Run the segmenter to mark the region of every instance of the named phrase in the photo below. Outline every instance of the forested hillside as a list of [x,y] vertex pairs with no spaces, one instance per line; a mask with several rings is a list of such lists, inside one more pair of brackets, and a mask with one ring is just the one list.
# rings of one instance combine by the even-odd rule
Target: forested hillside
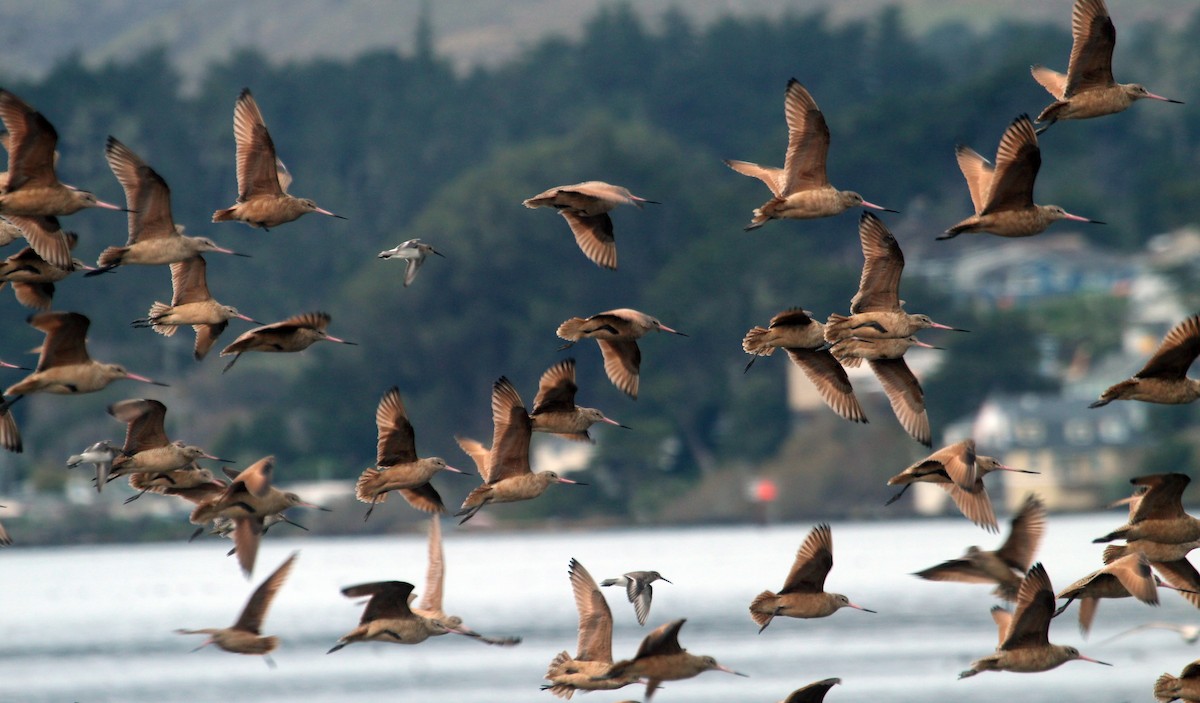
[[[216,298],[265,323],[312,309],[332,314],[331,332],[359,346],[319,345],[300,355],[247,356],[225,375],[217,357],[194,363],[189,332],[167,338],[128,325],[157,300],[171,299],[167,269],[133,267],[61,283],[54,307],[89,315],[91,354],[172,384],[164,390],[123,382],[90,397],[31,397],[15,407],[27,450],[0,460],[7,487],[36,474],[45,486],[61,478],[65,456],[124,429],[103,410],[117,399],[150,395],[168,404],[167,432],[244,463],[273,452],[279,459],[277,479],[354,477],[375,459],[375,404],[391,384],[401,387],[421,451],[469,468],[454,434],[490,439],[489,390],[505,374],[531,402],[542,370],[569,353],[579,359],[579,404],[599,407],[634,430],[600,427],[593,492],[565,491],[529,510],[554,513],[585,504],[611,511],[653,501],[721,465],[775,458],[789,429],[781,359],[763,360],[747,375],[740,340],[747,329],[786,307],[803,306],[821,317],[845,308],[858,283],[857,211],[821,221],[781,221],[743,233],[752,209],[769,197],[761,183],[729,171],[722,158],[781,165],[786,139],[782,105],[786,80],[794,76],[812,92],[830,122],[830,181],[902,213],[884,216],[912,263],[934,247],[972,248],[972,235],[935,243],[934,236],[971,212],[969,196],[953,155],[958,142],[992,158],[1004,127],[1019,113],[1035,114],[1051,100],[1028,74],[1033,62],[1064,70],[1070,46],[1068,2],[1053,26],[1004,22],[982,35],[955,25],[914,37],[897,11],[835,27],[821,13],[776,19],[726,19],[698,28],[677,12],[651,29],[628,8],[607,9],[589,20],[579,41],[546,40],[503,65],[459,75],[424,42],[414,55],[374,52],[343,63],[324,60],[273,66],[256,52],[242,52],[208,69],[196,96],[186,98],[161,50],[94,70],[67,60],[36,84],[4,79],[2,85],[43,111],[60,132],[60,177],[109,201],[124,202],[102,153],[109,133],[139,153],[171,184],[176,221],[254,258],[208,257],[209,286]],[[1108,223],[1083,226],[1089,240],[1129,251],[1163,230],[1200,222],[1199,11],[1185,25],[1117,27],[1116,78],[1186,102],[1181,106],[1147,101],[1118,116],[1057,125],[1044,135],[1037,198]],[[208,221],[236,198],[231,110],[243,86],[253,90],[280,155],[296,179],[290,190],[348,218],[344,221],[313,215],[266,232]],[[945,354],[996,354],[977,391],[1046,385],[1034,373],[1033,336],[1008,334],[1040,323],[966,308],[935,287],[906,281],[907,308],[975,331]],[[620,307],[638,308],[691,336],[644,338],[641,397],[631,402],[608,383],[594,343],[559,353],[555,329],[564,319]],[[600,270],[582,256],[561,217],[520,203],[548,187],[591,179],[610,181],[663,204],[614,211],[620,270]],[[81,236],[76,254],[87,261],[125,238],[125,217],[90,210],[62,221]],[[28,362],[42,335],[22,322],[29,312],[4,292],[0,299],[0,359]],[[412,287],[402,288],[403,265],[375,259],[376,252],[419,236],[446,255],[428,260]],[[961,411],[965,400],[934,380],[927,397],[935,433]],[[900,431],[882,414],[855,435],[870,441]],[[248,327],[236,319],[221,341],[227,343]]]

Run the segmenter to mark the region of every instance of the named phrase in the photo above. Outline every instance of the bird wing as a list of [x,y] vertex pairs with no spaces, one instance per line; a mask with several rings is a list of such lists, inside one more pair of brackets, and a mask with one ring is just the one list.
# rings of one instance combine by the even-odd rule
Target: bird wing
[[790,327],[803,327],[815,323],[808,311],[798,308],[793,308],[778,313],[772,317],[767,328]]
[[786,176],[783,169],[763,166],[749,162],[736,160],[725,160],[724,163],[732,169],[741,174],[758,179],[765,183],[774,195],[781,198],[786,197],[782,187]]
[[788,355],[814,385],[822,399],[832,410],[845,419],[857,422],[866,422],[866,416],[857,400],[845,369],[828,350],[823,351],[795,348],[786,348]]
[[167,446],[170,442],[164,428],[166,406],[158,400],[148,399],[129,399],[112,404],[107,409],[110,415],[122,422],[127,423],[127,432],[123,449],[128,455],[149,449]]
[[658,655],[680,654],[684,651],[678,641],[678,634],[686,619],[679,619],[660,626],[646,636],[642,641],[636,654],[635,659]]
[[896,239],[879,218],[865,210],[860,217],[859,233],[864,260],[858,291],[851,301],[851,314],[871,312],[890,312],[902,310],[899,295],[899,285],[905,262],[903,254]]
[[414,488],[400,489],[400,493],[411,506],[424,512],[440,514],[446,512],[445,507],[440,495],[429,482]]
[[637,397],[640,378],[639,374],[641,355],[637,342],[633,340],[613,340],[597,339],[604,361],[604,367],[610,381],[620,390],[633,398]]
[[1180,594],[1194,606],[1200,607],[1200,574],[1192,564],[1185,558],[1170,562],[1153,562],[1153,566],[1168,584],[1180,590]]
[[1010,533],[1001,547],[997,550],[996,555],[1010,567],[1026,573],[1031,565],[1044,531],[1047,516],[1045,506],[1036,495],[1029,494],[1020,511],[1011,521]]
[[1035,65],[1031,67],[1031,73],[1035,80],[1041,85],[1057,100],[1063,100],[1067,81],[1067,75],[1039,65]]
[[792,78],[788,84],[785,96],[785,115],[788,127],[789,138],[784,167],[784,179],[780,195],[784,197],[795,192],[827,186],[826,162],[830,139],[829,131],[823,115],[811,95],[796,79]]
[[971,560],[962,558],[945,561],[940,564],[915,573],[915,575],[926,580],[971,583],[979,583],[994,584],[995,580],[978,570]]
[[569,567],[569,575],[579,618],[578,646],[576,660],[612,663],[612,641],[613,621],[611,611],[595,580],[585,568],[573,558]]
[[488,461],[489,473],[486,483],[493,484],[507,478],[530,473],[529,451],[532,425],[523,403],[514,386],[506,377],[502,377],[493,384],[492,405],[494,429],[493,442]]
[[419,268],[423,263],[425,257],[417,256],[418,257],[406,258],[406,264],[403,284],[406,288],[414,281]]
[[[1149,605],[1158,605],[1159,601],[1156,582],[1151,570],[1151,565],[1144,553],[1138,552],[1125,556],[1106,565],[1102,570],[1117,578],[1122,586],[1134,597]],[[1191,585],[1180,585],[1181,588],[1194,591],[1200,583],[1200,577],[1188,561],[1184,559],[1177,562],[1169,562],[1164,568],[1169,573],[1178,572],[1180,581]],[[1170,585],[1177,585],[1173,580]]]
[[575,361],[572,357],[558,362],[546,370],[542,375],[539,381],[539,389],[534,401],[531,416],[549,412],[574,412],[576,407],[575,402],[575,395],[577,391],[575,367]]
[[904,360],[902,358],[869,360],[870,365],[879,380],[902,427],[916,440],[927,446],[931,446],[931,432],[921,387]]
[[1142,369],[1135,374],[1135,378],[1157,377],[1167,379],[1183,379],[1188,369],[1200,353],[1200,313],[1189,317],[1172,328],[1167,334],[1154,355],[1150,358]]
[[287,578],[299,552],[293,552],[255,591],[246,605],[233,629],[247,631],[258,635],[265,615],[277,593]]
[[395,581],[360,584],[342,589],[342,594],[349,598],[370,597],[360,620],[360,625],[380,619],[411,618],[413,614],[408,604],[408,598],[414,588],[411,583]]
[[968,491],[954,483],[937,484],[949,493],[950,497],[963,515],[976,524],[990,532],[998,532],[998,526],[990,499],[986,491],[982,478],[977,478],[973,489]]
[[994,179],[995,170],[992,164],[984,157],[972,149],[963,145],[957,145],[955,150],[957,162],[966,181],[976,214],[981,213],[987,205],[989,193]]
[[987,214],[1000,211],[1025,209],[1033,206],[1033,190],[1036,177],[1041,164],[1041,155],[1034,129],[1028,115],[1021,115],[1013,121],[1003,134],[997,152],[995,171],[986,200],[986,205],[978,214]]
[[202,256],[198,254],[184,260],[170,264],[173,294],[172,305],[175,306],[212,300],[206,281],[206,263]]
[[841,683],[841,678],[830,678],[821,681],[815,682],[792,692],[782,703],[823,703],[826,694],[833,686]]
[[440,516],[435,514],[430,520],[428,550],[428,562],[424,590],[418,606],[422,610],[438,612],[443,612],[443,587],[445,568],[440,522]]
[[591,216],[581,215],[563,208],[559,213],[568,223],[578,245],[585,255],[600,267],[612,270],[617,269],[617,253],[613,225],[610,217],[606,212]]
[[1067,98],[1089,89],[1115,85],[1111,66],[1116,37],[1116,32],[1103,0],[1077,0],[1073,8],[1072,26],[1073,44],[1067,72],[1067,82],[1062,95]]
[[628,599],[634,606],[635,614],[640,625],[645,623],[651,603],[653,591],[652,586],[642,578],[637,578],[627,575],[626,586],[626,594]]
[[1029,647],[1043,647],[1049,644],[1048,631],[1050,620],[1055,607],[1055,596],[1047,573],[1039,562],[1028,573],[1022,582],[1018,592],[1017,605],[1013,620],[1000,649],[1007,650]]
[[262,517],[234,517],[233,539],[235,544],[235,551],[240,568],[247,577],[252,573],[264,528],[264,521]]
[[170,190],[164,179],[129,148],[114,137],[109,135],[105,150],[106,159],[112,171],[124,190],[128,211],[128,234],[127,247],[139,241],[167,238],[176,234],[170,203]]
[[86,347],[86,336],[90,321],[85,315],[72,312],[43,312],[32,315],[29,319],[29,324],[45,333],[46,337],[42,345],[38,364],[35,370],[42,371],[54,367],[88,363],[90,359]]
[[415,432],[407,416],[400,392],[394,385],[383,396],[377,408],[376,421],[378,431],[377,454],[377,466],[390,466],[418,461],[415,445]]
[[1129,521],[1131,525],[1148,519],[1173,519],[1186,516],[1182,503],[1182,493],[1189,484],[1191,479],[1186,475],[1179,473],[1145,475],[1131,480],[1132,485],[1149,487],[1142,497]]
[[214,345],[221,334],[228,326],[228,321],[215,324],[203,324],[193,325],[193,329],[196,335],[194,350],[194,357],[197,361],[203,359]]
[[0,89],[0,117],[8,134],[8,180],[4,190],[10,192],[24,186],[51,186],[57,182],[54,168],[55,162],[55,150],[58,136],[54,127],[45,117],[19,98],[6,90]]
[[74,270],[73,258],[71,254],[74,244],[73,236],[63,232],[58,219],[53,216],[22,216],[9,214],[4,217],[18,228],[36,254],[49,264],[65,270]]
[[825,580],[833,565],[831,529],[828,524],[821,524],[811,530],[798,550],[793,564],[779,595],[791,593],[819,593],[823,591]]
[[281,187],[277,169],[275,149],[259,108],[247,87],[240,94],[235,106],[234,119],[234,130],[236,145],[237,177],[239,192],[238,201],[245,201],[255,195],[282,195],[283,191]]
[[484,446],[481,442],[473,439],[460,436],[455,436],[455,440],[463,451],[475,462],[478,472],[485,483],[488,483],[489,473],[489,468],[488,464],[489,456],[489,449]]

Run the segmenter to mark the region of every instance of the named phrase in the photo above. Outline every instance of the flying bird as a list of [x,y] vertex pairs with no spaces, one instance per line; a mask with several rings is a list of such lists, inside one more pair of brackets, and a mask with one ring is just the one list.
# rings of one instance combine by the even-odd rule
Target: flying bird
[[255,328],[243,333],[236,340],[221,351],[220,356],[234,355],[233,359],[224,367],[223,372],[228,371],[244,352],[300,352],[319,341],[327,341],[350,345],[355,343],[328,334],[326,330],[331,320],[330,316],[322,311],[298,314],[282,321]]
[[377,258],[384,259],[399,259],[406,262],[406,267],[403,286],[407,287],[414,281],[418,270],[423,264],[428,255],[432,254],[445,258],[443,254],[437,251],[432,245],[426,244],[418,238],[408,240],[393,248],[379,253]]
[[1186,404],[1200,398],[1200,380],[1188,378],[1186,374],[1200,352],[1200,313],[1189,317],[1172,328],[1167,334],[1150,360],[1131,378],[1116,384],[1105,390],[1098,400],[1089,405],[1090,409],[1101,407],[1115,400],[1129,400],[1165,404]]
[[617,254],[612,220],[608,213],[620,204],[631,204],[642,210],[645,203],[658,204],[657,202],[633,195],[627,188],[599,181],[589,181],[572,185],[554,187],[522,202],[527,208],[552,207],[567,221],[581,250],[592,261],[600,267],[612,270],[617,269]]
[[653,591],[651,584],[656,580],[661,580],[667,583],[672,583],[656,571],[632,571],[613,579],[606,579],[600,583],[601,587],[614,586],[621,586],[625,588],[628,601],[634,605],[636,617],[640,625],[644,625],[650,608]]
[[636,399],[639,387],[641,354],[636,340],[651,331],[656,330],[687,337],[687,335],[664,325],[657,319],[643,312],[627,308],[607,311],[585,318],[571,318],[563,322],[557,329],[557,336],[569,342],[561,348],[567,348],[583,338],[597,339],[604,361],[605,370],[610,380],[619,390]]

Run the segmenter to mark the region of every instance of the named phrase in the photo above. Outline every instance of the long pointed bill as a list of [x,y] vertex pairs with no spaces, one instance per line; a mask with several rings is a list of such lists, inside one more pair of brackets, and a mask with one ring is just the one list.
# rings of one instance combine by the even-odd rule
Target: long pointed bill
[[1037,471],[1028,470],[1024,470],[1012,467],[1005,465],[997,465],[994,470],[998,470],[1031,474],[1041,474]]
[[847,606],[860,610],[864,612],[873,613],[877,613],[877,611],[871,610],[853,603],[847,603]]
[[1078,659],[1082,661],[1086,661],[1103,665],[1108,666],[1112,666],[1112,664],[1098,660],[1085,656],[1081,654]]
[[1173,99],[1147,92],[1143,97],[1162,101],[1170,103],[1179,104],[1183,104],[1185,102]]
[[6,362],[0,361],[0,368],[8,368],[28,371],[32,369],[30,369]]
[[205,453],[200,456],[203,458],[224,463],[237,463],[233,460],[229,460],[221,458]]
[[946,325],[934,322],[931,326],[934,329],[940,329],[944,330],[966,332],[970,332],[970,330],[960,328],[956,328]]
[[219,248],[212,249],[213,252],[226,254],[241,257],[248,258],[252,258],[251,255],[246,254],[235,251],[230,249],[223,248]]
[[243,314],[237,313],[234,317],[250,322],[257,325],[263,325],[264,323],[258,321]]
[[155,381],[147,377],[131,373],[127,373],[126,378],[137,381],[148,383],[159,386],[168,387],[170,384]]
[[861,204],[862,206],[879,210],[887,212],[895,213],[899,213],[899,211],[868,202],[864,200]]
[[341,338],[334,337],[330,335],[326,335],[325,338],[328,341],[357,346],[357,343],[348,341]]
[[339,215],[327,210],[320,208],[315,208],[314,211],[318,213],[340,219],[347,219],[346,217]]
[[933,349],[943,350],[944,348],[932,345],[916,340],[914,343],[915,346],[926,348]]
[[126,212],[135,212],[137,211],[127,209],[121,206],[102,201],[97,199],[93,205],[95,207]]
[[559,477],[557,480],[558,483],[569,484],[584,486],[589,485],[589,484],[582,482],[564,478]]
[[608,424],[627,429],[631,429],[630,428],[610,418],[602,416],[600,421]]
[[462,474],[466,474],[466,472],[460,469],[453,467],[449,465],[444,466],[444,470],[454,473]]
[[713,669],[720,671],[743,677],[749,677],[749,675],[732,669],[723,665],[717,664]]
[[1070,220],[1090,223],[1099,224],[1106,224],[1105,222],[1084,217],[1064,212],[1063,218]]
[[438,256],[444,258],[448,258],[445,255],[436,250],[431,247],[430,247],[429,251],[434,254]]
[[687,337],[690,335],[683,333],[676,330],[660,324],[658,328],[662,331],[678,335]]

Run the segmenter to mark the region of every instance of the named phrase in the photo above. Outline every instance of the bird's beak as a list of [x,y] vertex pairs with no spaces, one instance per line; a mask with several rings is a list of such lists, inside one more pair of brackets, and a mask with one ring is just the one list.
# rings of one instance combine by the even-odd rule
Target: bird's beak
[[127,373],[126,378],[137,381],[148,383],[159,386],[168,387],[170,384],[155,381],[147,377],[131,373]]
[[236,318],[245,320],[254,324],[258,325],[262,325],[264,324],[245,315],[240,313],[235,315]]
[[559,477],[557,478],[557,482],[565,484],[569,484],[585,486],[588,485],[587,483]]
[[339,215],[327,210],[317,207],[314,211],[318,213],[340,219],[347,219],[346,217]]
[[887,212],[896,213],[900,213],[897,210],[891,209],[875,204],[869,202],[864,200],[861,204],[862,206],[871,208]]
[[220,458],[206,453],[201,455],[202,457],[207,459],[224,463],[237,463],[233,460],[231,460]]
[[659,576],[659,580],[663,581],[670,584],[673,583],[664,577]]
[[956,328],[938,323],[934,323],[930,326],[935,329],[940,329],[952,331],[969,332],[970,330],[960,328]]
[[853,603],[847,603],[848,606],[866,612],[873,613],[877,613],[877,611],[871,610]]
[[357,343],[348,341],[341,338],[339,338],[329,335],[325,335],[325,340],[340,343],[357,346]]
[[1112,664],[1094,659],[1080,654],[1078,659],[1107,666],[1112,666]]
[[601,421],[608,424],[620,427],[627,429],[632,429],[610,418],[601,416]]
[[1037,471],[1028,470],[1024,470],[1016,468],[1001,464],[996,467],[996,470],[999,470],[1032,474],[1041,474]]
[[660,324],[659,329],[663,330],[662,331],[682,336],[688,337],[689,335],[683,333],[676,330]]
[[238,252],[230,249],[222,248],[217,248],[212,250],[214,252],[237,256],[247,258],[252,258],[251,255]]
[[446,465],[444,470],[454,473],[462,474],[466,475],[466,472],[460,469],[450,466],[451,465]]
[[438,256],[444,258],[448,258],[445,255],[435,249],[434,250],[431,246],[430,248],[430,252]]
[[1148,98],[1176,104],[1184,104],[1183,101],[1172,99],[1166,97],[1151,93],[1147,92],[1144,97]]
[[944,348],[928,344],[918,340],[915,342],[915,346],[933,349],[943,350]]
[[8,368],[27,371],[32,370],[26,367],[22,367],[17,365],[1,361],[0,362],[0,368]]
[[296,504],[299,506],[314,509],[326,512],[333,512],[330,508],[302,501]]
[[723,665],[717,664],[714,668],[717,670],[743,677],[749,677],[749,675],[732,669]]
[[97,199],[94,205],[95,207],[126,212],[136,212],[136,211],[127,209],[121,206],[102,201]]

